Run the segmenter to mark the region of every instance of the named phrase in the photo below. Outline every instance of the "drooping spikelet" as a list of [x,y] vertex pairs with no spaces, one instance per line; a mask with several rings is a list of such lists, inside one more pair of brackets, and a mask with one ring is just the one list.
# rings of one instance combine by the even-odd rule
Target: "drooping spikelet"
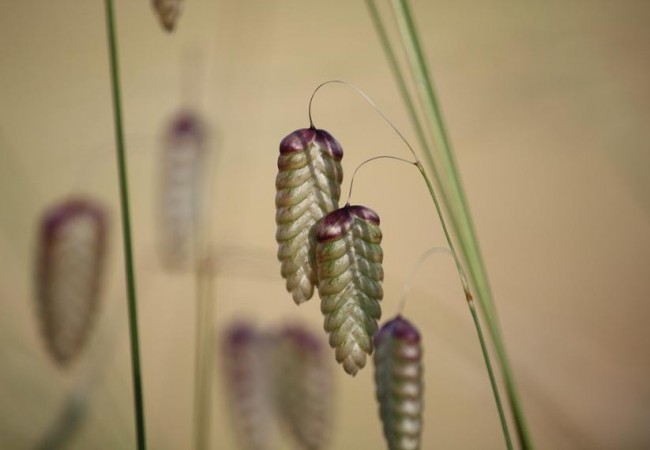
[[258,333],[251,325],[244,323],[238,323],[231,326],[226,332],[223,339],[224,373],[225,388],[229,401],[229,407],[240,448],[247,450],[263,450],[273,448],[273,438],[275,431],[272,407],[269,390],[267,364],[267,353],[264,336]]
[[188,266],[193,256],[193,240],[200,213],[201,191],[203,176],[203,165],[206,159],[206,135],[205,128],[201,120],[195,113],[183,112],[173,119],[166,134],[164,145],[162,149],[161,174],[159,193],[159,225],[160,233],[159,240],[160,252],[164,266],[168,269],[180,269]]
[[174,30],[183,8],[184,0],[152,0],[152,5],[158,16],[160,23],[167,32],[171,32]]
[[323,344],[319,338],[307,329],[299,325],[291,325],[285,327],[275,335],[271,365],[273,377],[272,390],[274,403],[279,418],[294,439],[300,449],[316,450],[326,448],[331,430],[331,418],[333,402],[333,375]]
[[423,401],[422,351],[420,343],[420,336],[416,328],[409,321],[399,316],[382,326],[375,338],[375,353],[374,357],[375,369],[376,395],[379,405],[379,410],[385,436],[389,450],[420,450],[421,440]]
[[378,327],[377,322],[381,315],[380,301],[384,297],[381,282],[383,278],[383,252],[380,246],[382,236],[379,217],[374,211],[363,206],[347,206],[330,213],[319,222],[316,229],[316,256],[319,282],[318,289],[321,300],[321,310],[325,317],[324,328],[330,334],[329,343],[336,351],[336,360],[343,365],[344,371],[354,376],[366,363],[366,355],[370,355],[374,349],[372,339]]
[[46,211],[40,225],[36,274],[36,296],[42,332],[47,350],[55,362],[63,367],[70,364],[79,354],[87,341],[90,331],[94,324],[98,308],[100,289],[104,270],[107,241],[107,215],[103,207],[94,201],[82,198],[73,198],[58,204]]
[[312,297],[317,278],[314,262],[314,242],[313,229],[315,225],[325,214],[338,208],[342,175],[341,161],[343,154],[340,144],[326,131],[313,128],[296,130],[284,138],[280,144],[280,154],[278,160],[278,174],[276,180],[276,220],[277,226],[276,239],[279,245],[278,258],[281,262],[281,273],[286,282],[287,291],[291,293],[295,303],[299,304],[308,300]]

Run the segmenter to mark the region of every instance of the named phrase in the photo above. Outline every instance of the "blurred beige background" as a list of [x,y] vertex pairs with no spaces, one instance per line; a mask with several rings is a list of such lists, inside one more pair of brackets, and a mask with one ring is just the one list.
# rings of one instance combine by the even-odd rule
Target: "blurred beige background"
[[[534,439],[540,449],[650,449],[650,361],[646,281],[650,266],[650,143],[650,1],[553,1],[543,2],[423,1],[412,2],[451,134],[491,281],[506,341]],[[272,326],[288,318],[304,319],[319,331],[322,321],[316,300],[297,308],[285,292],[275,257],[274,188],[278,140],[294,129],[308,126],[306,104],[314,86],[327,79],[345,79],[363,88],[413,141],[412,131],[362,2],[188,0],[176,34],[163,34],[147,1],[116,1],[127,139],[129,155],[148,433],[151,449],[190,449],[194,324],[193,276],[164,274],[156,256],[155,202],[159,147],[164,124],[189,98],[206,117],[213,130],[216,153],[212,239],[222,251],[217,282],[217,330],[233,318],[249,315],[261,326]],[[2,1],[0,24],[0,449],[32,448],[53,421],[67,393],[87,378],[88,416],[70,448],[133,448],[133,430],[127,333],[103,1]],[[98,328],[82,360],[66,375],[52,367],[38,337],[31,286],[35,228],[43,207],[77,190],[98,196],[113,207],[111,267]],[[421,267],[406,309],[424,335],[427,392],[424,449],[503,449],[498,422],[478,346],[450,258],[438,255]],[[356,179],[353,201],[373,207],[382,217],[386,269],[384,319],[396,313],[403,285],[415,260],[427,247],[445,245],[425,189],[414,170],[386,161],[367,166]],[[355,165],[382,153],[407,157],[404,146],[363,100],[341,86],[325,88],[314,101],[315,124],[332,132],[343,145],[346,190]],[[337,368],[337,417],[332,449],[371,449],[384,447],[372,390],[372,367],[351,380]],[[214,392],[213,449],[235,448],[219,379]]]

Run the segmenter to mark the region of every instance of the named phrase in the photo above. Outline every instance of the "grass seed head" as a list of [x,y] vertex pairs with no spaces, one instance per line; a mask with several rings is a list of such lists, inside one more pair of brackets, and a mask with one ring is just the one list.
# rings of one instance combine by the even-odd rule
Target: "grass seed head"
[[193,241],[200,215],[201,188],[203,179],[202,167],[205,161],[206,130],[199,116],[190,112],[183,112],[172,120],[166,133],[164,145],[162,149],[161,174],[159,196],[159,247],[164,267],[169,270],[186,268],[191,263],[193,255]]
[[253,328],[250,324],[241,322],[231,325],[224,335],[222,349],[225,389],[229,402],[229,407],[240,448],[248,450],[264,450],[273,448],[273,438],[275,431],[272,406],[269,389],[267,357],[267,337]]
[[321,300],[321,310],[325,317],[324,328],[330,335],[329,342],[331,347],[335,349],[337,361],[342,364],[345,371],[354,376],[366,363],[366,356],[373,353],[373,337],[378,327],[377,323],[381,316],[380,302],[384,296],[381,283],[383,279],[383,252],[380,245],[382,237],[379,217],[374,211],[363,206],[346,206],[327,214],[316,226],[316,256],[319,282],[318,289]]
[[152,0],[152,5],[156,13],[163,28],[168,32],[172,32],[175,28],[183,8],[184,0]]
[[331,433],[333,398],[333,375],[324,345],[318,337],[308,329],[299,324],[283,326],[274,336],[271,370],[273,379],[273,399],[278,416],[285,428],[291,435],[299,448],[314,450],[326,448]]
[[39,239],[36,266],[36,296],[42,333],[48,353],[58,365],[67,366],[79,355],[87,340],[96,318],[105,263],[107,240],[107,214],[103,207],[95,201],[84,198],[72,198],[55,205],[46,211],[40,223]]
[[423,382],[422,353],[419,332],[410,322],[399,316],[383,325],[375,337],[375,353],[374,357],[375,369],[376,394],[385,437],[390,450],[420,450],[421,442],[423,399]]
[[314,227],[321,218],[338,207],[343,174],[341,164],[343,153],[342,147],[327,131],[312,128],[297,130],[285,137],[280,144],[276,182],[276,239],[279,245],[278,258],[281,263],[281,275],[286,281],[286,288],[297,305],[312,298],[317,278],[314,260],[315,243],[314,238]]

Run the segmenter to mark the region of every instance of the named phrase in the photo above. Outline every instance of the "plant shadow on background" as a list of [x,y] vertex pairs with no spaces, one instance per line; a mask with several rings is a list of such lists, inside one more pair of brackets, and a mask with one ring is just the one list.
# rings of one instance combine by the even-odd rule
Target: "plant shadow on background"
[[[646,186],[636,171],[644,165],[642,117],[648,117],[649,89],[632,74],[649,73],[641,58],[648,35],[639,18],[650,13],[641,3],[610,10],[611,22],[596,14],[583,19],[579,6],[570,6],[566,25],[554,22],[561,8],[494,11],[399,0],[326,6],[158,0],[144,7],[106,0],[103,5],[19,6],[8,15],[7,36],[21,23],[40,24],[44,35],[17,39],[15,48],[5,53],[4,87],[14,111],[0,122],[0,179],[4,209],[0,239],[2,299],[0,318],[0,448],[410,448],[646,448],[650,439],[641,419],[648,413],[646,377],[650,361],[641,344],[646,336],[640,282],[650,255]],[[540,45],[548,23],[566,33]],[[607,142],[627,143],[626,157],[616,157]],[[609,206],[606,219],[591,199],[596,193]],[[589,100],[596,95],[612,107],[595,111]],[[627,232],[611,239],[610,228],[624,221]],[[544,71],[529,51],[559,68]],[[562,63],[578,53],[583,58],[568,67]],[[584,137],[600,126],[600,140]],[[519,81],[511,89],[500,77]],[[441,78],[441,98],[432,78]]]

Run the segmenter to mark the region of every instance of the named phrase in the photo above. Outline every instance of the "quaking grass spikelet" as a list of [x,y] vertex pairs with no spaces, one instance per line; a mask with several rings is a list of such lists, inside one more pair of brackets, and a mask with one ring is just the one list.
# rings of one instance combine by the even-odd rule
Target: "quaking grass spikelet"
[[184,0],[152,0],[152,5],[156,13],[163,28],[168,32],[172,32],[175,28],[178,21],[184,5]]
[[255,330],[249,323],[235,323],[226,331],[223,340],[223,361],[225,388],[229,402],[229,406],[240,449],[249,450],[263,450],[273,448],[273,436],[275,432],[272,406],[269,393],[267,363],[267,351],[264,336]]
[[298,448],[312,450],[325,449],[328,443],[331,430],[331,419],[333,403],[333,375],[324,345],[318,337],[305,327],[298,325],[289,325],[282,328],[274,337],[272,365],[273,380],[272,389],[274,403],[279,419],[295,440]]
[[99,302],[100,289],[104,271],[107,242],[107,214],[103,207],[95,201],[84,198],[72,198],[55,205],[46,212],[41,221],[38,242],[36,269],[36,297],[42,333],[47,351],[55,362],[61,366],[66,366],[76,359],[85,345],[96,318]]
[[298,129],[281,140],[276,183],[276,221],[277,225],[276,238],[279,245],[278,258],[281,262],[281,273],[286,282],[287,291],[291,293],[295,303],[299,304],[311,299],[317,280],[317,275],[314,263],[314,240],[313,229],[316,223],[324,216],[337,208],[340,195],[340,186],[343,174],[340,162],[343,156],[343,151],[339,143],[326,131],[314,128]]
[[398,315],[382,327],[375,337],[375,353],[374,357],[375,369],[376,396],[379,403],[379,410],[385,436],[389,450],[420,450],[421,442],[423,400],[422,352],[419,332],[410,322]]
[[325,317],[324,328],[330,335],[329,344],[336,352],[336,360],[343,365],[344,371],[354,376],[366,363],[366,356],[373,352],[373,337],[378,327],[377,323],[381,315],[380,301],[384,297],[381,282],[383,278],[383,252],[380,246],[382,236],[379,217],[374,211],[363,206],[347,206],[330,213],[319,222],[316,229],[316,255],[319,281],[318,289],[321,300],[321,310]]
[[178,269],[187,267],[192,260],[193,254],[194,235],[200,212],[200,193],[202,178],[202,164],[205,160],[206,131],[202,121],[196,114],[187,111],[181,113],[172,120],[166,133],[161,160],[161,175],[159,193],[159,225],[160,233],[159,240],[160,252],[164,266],[168,269]]

